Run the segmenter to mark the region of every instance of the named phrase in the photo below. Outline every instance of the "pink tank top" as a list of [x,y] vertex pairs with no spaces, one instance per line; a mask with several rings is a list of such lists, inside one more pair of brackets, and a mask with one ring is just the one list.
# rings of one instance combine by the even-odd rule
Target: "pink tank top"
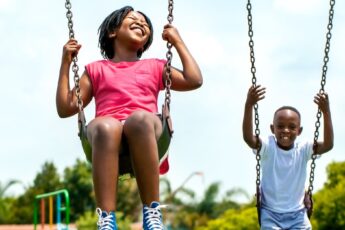
[[107,60],[96,61],[86,65],[86,69],[91,79],[93,91],[93,95],[95,99],[96,109],[96,117],[101,116],[111,116],[121,121],[126,119],[133,111],[140,110],[145,110],[150,112],[157,113],[157,102],[159,91],[164,89],[162,73],[166,61],[159,59],[146,59],[133,62],[121,62],[117,63]]

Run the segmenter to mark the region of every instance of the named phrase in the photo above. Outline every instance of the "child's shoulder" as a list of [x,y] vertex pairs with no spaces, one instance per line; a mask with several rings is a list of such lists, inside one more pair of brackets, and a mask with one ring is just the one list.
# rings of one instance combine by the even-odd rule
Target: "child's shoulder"
[[276,139],[274,135],[270,135],[262,137],[261,136],[261,141],[265,144],[269,145],[270,144],[274,144],[276,143]]
[[99,60],[93,61],[87,64],[87,66],[98,66],[103,65],[109,62],[109,60],[103,59]]
[[158,63],[156,62],[161,63],[166,63],[166,60],[165,59],[155,58],[145,58],[147,59],[143,59],[139,60],[139,62],[154,63]]

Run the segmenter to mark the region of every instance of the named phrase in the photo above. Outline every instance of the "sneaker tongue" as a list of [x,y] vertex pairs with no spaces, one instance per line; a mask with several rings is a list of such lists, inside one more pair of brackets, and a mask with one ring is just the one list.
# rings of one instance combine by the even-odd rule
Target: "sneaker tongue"
[[109,215],[106,211],[102,211],[102,218],[104,218],[108,216]]
[[153,201],[150,206],[151,208],[155,208],[159,206],[161,204],[159,202]]

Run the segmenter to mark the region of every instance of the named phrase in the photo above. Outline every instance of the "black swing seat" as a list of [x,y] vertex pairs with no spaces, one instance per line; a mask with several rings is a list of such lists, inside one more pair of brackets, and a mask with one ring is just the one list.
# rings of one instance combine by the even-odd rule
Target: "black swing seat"
[[305,191],[304,202],[304,204],[307,210],[307,214],[309,219],[311,218],[313,211],[313,202],[312,193],[309,191]]
[[[162,133],[157,142],[160,164],[165,160],[168,154],[168,151],[172,136],[173,131],[172,126],[172,121],[170,116],[170,112],[168,107],[165,103],[162,107],[162,114],[159,115],[162,123]],[[128,175],[131,177],[135,177],[134,172],[131,163],[129,148],[126,138],[123,137],[122,140],[120,152],[119,157],[119,173],[120,177]],[[79,131],[78,135],[79,135],[81,142],[86,158],[90,162],[92,162],[92,148],[87,138],[87,129],[85,115],[82,109],[78,114],[78,123]]]
[[260,186],[256,186],[256,195],[255,193],[256,199],[256,203],[257,215],[259,224],[261,227],[261,208],[262,204],[261,199],[261,190]]

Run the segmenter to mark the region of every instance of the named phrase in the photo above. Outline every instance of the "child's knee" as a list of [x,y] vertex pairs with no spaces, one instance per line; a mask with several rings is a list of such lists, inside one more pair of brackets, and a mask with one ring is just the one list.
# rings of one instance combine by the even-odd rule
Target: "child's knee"
[[152,116],[154,115],[150,113],[145,111],[137,111],[133,113],[126,119],[126,121],[124,125],[124,132],[126,136],[131,135],[135,135],[146,134],[146,135],[151,132],[154,132],[154,122]]
[[102,119],[96,120],[96,119],[89,123],[87,130],[88,134],[88,138],[91,138],[92,142],[103,142],[109,140],[113,140],[117,138],[120,138],[122,133],[122,123],[114,119]]

